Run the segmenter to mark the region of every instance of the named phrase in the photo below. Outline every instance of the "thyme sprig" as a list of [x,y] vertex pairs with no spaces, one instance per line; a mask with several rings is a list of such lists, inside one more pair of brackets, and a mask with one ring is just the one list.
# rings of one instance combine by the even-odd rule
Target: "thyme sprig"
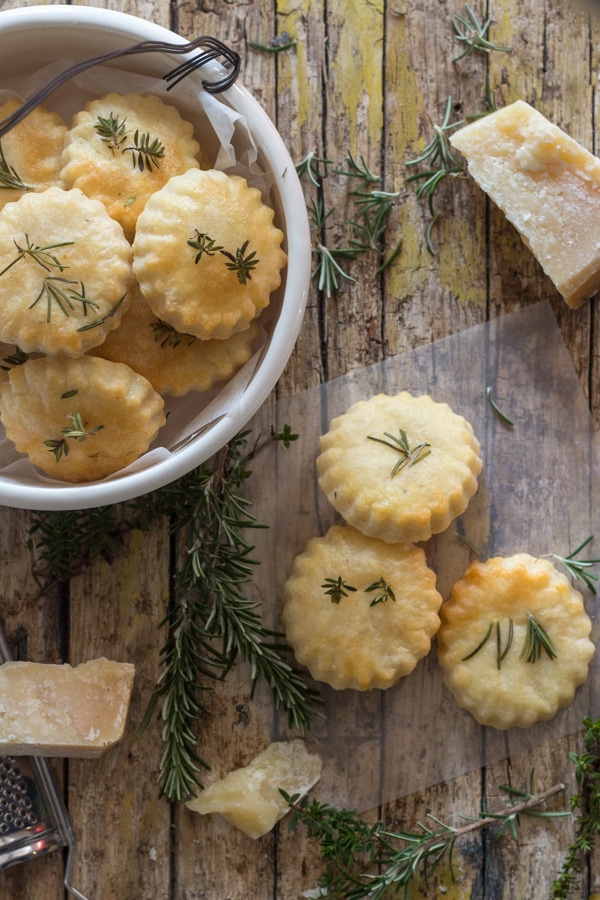
[[188,240],[188,245],[196,251],[194,258],[195,265],[199,262],[204,255],[213,256],[224,248],[216,243],[208,234],[200,232],[198,229],[195,229],[196,235]]
[[579,810],[576,817],[575,836],[566,854],[560,870],[552,884],[549,900],[566,900],[579,885],[580,876],[583,871],[585,863],[594,849],[596,839],[600,833],[600,719],[595,721],[587,716],[583,721],[585,731],[583,743],[583,750],[580,754],[570,753],[570,760],[574,764],[578,790],[570,799],[571,810]]
[[26,192],[32,191],[34,188],[23,181],[14,168],[8,164],[0,140],[0,190],[14,190]]
[[381,443],[391,448],[399,453],[400,457],[393,466],[391,473],[392,478],[405,467],[411,467],[428,456],[431,452],[429,443],[423,442],[412,448],[410,447],[407,435],[405,429],[399,429],[399,436],[397,437],[388,432],[384,432],[386,440],[384,438],[368,435],[367,439]]
[[135,130],[132,145],[123,148],[122,153],[131,152],[133,164],[133,168],[137,168],[141,172],[147,171],[151,172],[153,168],[160,169],[160,161],[164,158],[165,150],[164,146],[158,138],[152,138],[148,132],[140,134],[138,129]]
[[76,412],[67,416],[71,424],[62,428],[60,433],[62,438],[44,440],[44,445],[54,454],[56,462],[59,462],[61,458],[68,456],[69,452],[69,446],[67,441],[71,439],[81,443],[89,437],[94,435],[105,426],[99,425],[87,428],[80,412]]
[[581,580],[594,596],[598,593],[594,582],[598,581],[598,576],[589,571],[592,566],[600,562],[599,558],[579,560],[574,558],[593,540],[593,535],[590,535],[573,551],[568,556],[562,556],[555,553],[548,554],[547,558],[553,559],[560,563],[569,573],[575,581]]
[[415,829],[392,830],[381,820],[373,824],[362,821],[353,810],[338,809],[307,796],[290,795],[280,791],[292,811],[288,831],[293,831],[301,824],[307,828],[308,837],[318,840],[326,872],[319,880],[320,896],[348,900],[381,900],[385,896],[400,894],[408,899],[410,885],[417,876],[423,879],[426,887],[437,868],[444,859],[448,861],[451,874],[454,879],[453,855],[456,842],[476,830],[494,829],[496,838],[508,832],[513,838],[517,837],[518,817],[523,815],[547,818],[569,815],[568,812],[548,810],[544,804],[565,789],[565,785],[561,783],[537,794],[532,790],[516,791],[507,785],[501,787],[511,802],[504,808],[495,812],[488,811],[485,805],[478,816],[462,816],[470,822],[460,827],[447,824],[429,813],[427,823],[419,823]]
[[465,45],[465,50],[451,61],[456,62],[476,51],[487,53],[494,51],[511,53],[511,48],[496,44],[489,40],[488,33],[491,22],[491,16],[482,23],[467,2],[465,6],[466,16],[454,14],[452,20],[456,40]]
[[154,333],[155,340],[160,343],[161,348],[167,346],[176,347],[185,340],[187,346],[191,346],[196,340],[196,336],[188,333],[178,332],[172,325],[161,320],[157,320],[152,322],[150,326]]
[[363,590],[367,593],[377,592],[369,605],[372,607],[389,600],[395,602],[396,598],[393,590],[383,577],[381,577]]
[[336,578],[326,577],[321,587],[324,590],[325,596],[329,596],[332,603],[336,605],[340,603],[343,597],[347,597],[349,592],[356,592],[357,588],[345,582],[341,575]]
[[121,119],[111,111],[108,117],[98,116],[97,122],[94,127],[101,140],[106,143],[113,153],[117,150],[120,150],[122,146],[127,140],[126,119]]
[[251,279],[253,271],[260,262],[256,255],[256,251],[246,252],[250,241],[246,239],[241,247],[237,248],[234,254],[221,248],[220,252],[230,261],[225,263],[226,267],[230,270],[236,273],[240,284],[244,285]]

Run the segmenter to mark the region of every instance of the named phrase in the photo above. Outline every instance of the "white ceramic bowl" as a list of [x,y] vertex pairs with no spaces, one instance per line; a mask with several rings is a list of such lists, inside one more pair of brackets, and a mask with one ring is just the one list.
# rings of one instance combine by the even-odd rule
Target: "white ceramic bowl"
[[[243,117],[258,149],[258,162],[271,180],[270,201],[276,211],[275,223],[284,231],[288,262],[280,289],[273,294],[266,323],[267,341],[257,366],[235,401],[228,405],[221,416],[187,442],[171,450],[169,455],[141,469],[100,482],[75,485],[60,484],[22,474],[18,466],[5,466],[11,450],[0,439],[0,504],[27,509],[74,509],[105,505],[136,497],[167,484],[210,458],[245,426],[270,393],[289,358],[300,329],[308,295],[311,260],[310,234],[305,201],[292,159],[270,119],[245,88],[237,82],[217,99]],[[184,43],[185,39],[155,24],[127,14],[93,7],[51,5],[27,7],[0,12],[0,88],[49,64],[84,59],[144,40],[165,40]],[[187,57],[152,53],[126,58],[113,64],[135,74],[159,78]],[[179,97],[198,98],[202,78],[210,76],[203,70],[190,76],[169,92],[167,102],[180,106]],[[204,401],[200,394],[166,402],[180,422],[193,417],[195,402],[199,409]],[[68,97],[68,88],[61,88],[57,98]],[[52,96],[43,105],[53,109]],[[228,38],[214,33],[214,37],[226,42]]]

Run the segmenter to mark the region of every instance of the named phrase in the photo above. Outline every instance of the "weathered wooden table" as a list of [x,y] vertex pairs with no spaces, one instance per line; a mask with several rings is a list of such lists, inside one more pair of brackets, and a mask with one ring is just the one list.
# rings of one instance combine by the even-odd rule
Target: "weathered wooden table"
[[[472,6],[479,19],[491,16],[490,38],[512,52],[472,53],[453,63],[464,49],[456,40],[451,17],[466,14],[459,0],[340,0],[171,3],[166,0],[128,0],[113,7],[147,18],[190,37],[203,33],[222,38],[243,55],[242,81],[272,117],[297,163],[312,152],[346,169],[348,151],[382,176],[382,189],[396,193],[384,238],[388,254],[402,236],[402,248],[392,265],[379,273],[377,254],[363,254],[343,265],[354,280],[341,279],[337,295],[328,297],[313,284],[302,333],[275,392],[279,399],[543,300],[551,306],[596,423],[600,417],[600,332],[594,301],[573,312],[567,308],[513,229],[468,178],[445,179],[435,196],[434,256],[425,242],[431,212],[406,177],[414,171],[405,164],[419,155],[443,117],[449,95],[453,121],[485,108],[487,84],[498,105],[523,97],[592,151],[596,148],[600,20],[589,7],[566,0],[496,0]],[[159,670],[159,652],[164,637],[157,628],[169,596],[170,545],[166,523],[148,533],[130,532],[110,560],[96,559],[83,573],[39,596],[28,548],[30,517],[26,511],[0,509],[1,616],[16,656],[33,660],[75,663],[102,655],[135,662],[137,674],[128,733],[121,744],[99,761],[55,763],[78,843],[73,883],[92,900],[295,899],[314,886],[322,867],[317,850],[301,829],[289,836],[284,826],[255,843],[219,820],[207,821],[157,798],[156,775],[161,748],[157,723],[140,736],[138,729]],[[522,821],[517,842],[478,831],[455,847],[456,883],[443,866],[425,887],[417,882],[409,896],[543,899],[573,834],[569,818],[551,822]],[[534,765],[540,790],[562,781],[568,786],[556,805],[565,807],[576,785],[568,754],[581,748],[581,731],[390,802],[365,814],[411,828],[428,813],[459,826],[461,814],[502,806],[502,783],[526,788]],[[203,721],[201,753],[223,772],[247,762],[260,749],[251,707],[236,693],[236,681],[219,686],[212,700],[215,715]],[[0,873],[1,900],[56,900],[63,897],[61,855],[56,853]],[[324,184],[328,203],[327,242],[332,246],[347,246],[347,220],[353,218],[347,183],[331,174]],[[584,874],[583,897],[600,890],[594,864]],[[293,45],[280,52],[268,52],[273,38],[287,33]],[[20,5],[0,0],[0,10]]]

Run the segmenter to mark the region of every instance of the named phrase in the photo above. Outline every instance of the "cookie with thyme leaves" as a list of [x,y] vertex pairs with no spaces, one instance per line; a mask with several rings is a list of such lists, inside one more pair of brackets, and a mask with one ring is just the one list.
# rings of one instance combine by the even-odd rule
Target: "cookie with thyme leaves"
[[155,315],[181,333],[194,335],[201,340],[223,340],[245,329],[269,305],[271,294],[281,283],[281,272],[288,259],[282,248],[283,233],[274,225],[274,210],[264,203],[259,189],[249,186],[244,178],[215,170],[191,170],[183,175],[172,178],[167,185],[151,197],[139,218],[133,245],[135,274],[143,294]]
[[42,357],[28,360],[10,370],[7,382],[0,385],[0,418],[8,439],[13,442],[17,451],[26,454],[34,466],[52,478],[73,483],[96,481],[113,474],[135,461],[147,450],[165,421],[163,401],[147,380],[125,365],[85,355],[76,359],[65,357]]
[[208,391],[217,384],[232,377],[251,357],[261,342],[261,330],[257,322],[252,322],[248,328],[232,335],[229,339],[202,341],[189,334],[182,334],[155,316],[136,285],[132,293],[132,301],[118,328],[111,332],[100,346],[91,351],[94,355],[126,364],[149,380],[159,394],[181,397],[192,391]]
[[438,656],[446,684],[459,705],[470,712],[479,723],[504,730],[513,727],[528,728],[540,721],[551,719],[559,710],[571,703],[579,686],[585,681],[594,650],[591,638],[591,621],[585,610],[582,596],[563,573],[558,571],[548,559],[519,553],[509,557],[495,557],[484,562],[474,561],[454,586],[440,613],[442,622],[437,636]]
[[479,443],[469,422],[452,410],[448,404],[434,401],[430,395],[416,396],[404,391],[394,395],[379,394],[356,403],[345,412],[331,421],[328,431],[320,438],[320,453],[317,459],[320,486],[331,504],[347,522],[366,534],[388,542],[423,541],[447,528],[453,519],[465,511],[478,486],[478,476],[482,468]]
[[151,195],[162,187],[173,176],[199,166],[202,155],[192,124],[182,117],[177,108],[155,95],[132,92],[123,94],[113,92],[89,102],[84,109],[76,113],[66,134],[61,176],[66,187],[77,187],[87,195],[100,200],[113,218],[121,224],[128,240],[133,241],[137,218]]
[[427,654],[440,622],[438,614],[442,599],[437,590],[435,573],[428,567],[424,550],[411,544],[391,544],[365,535],[351,526],[334,525],[324,536],[311,539],[302,553],[297,556],[284,587],[282,618],[287,639],[299,663],[306,666],[315,680],[324,682],[336,689],[388,689],[412,672],[419,660]]

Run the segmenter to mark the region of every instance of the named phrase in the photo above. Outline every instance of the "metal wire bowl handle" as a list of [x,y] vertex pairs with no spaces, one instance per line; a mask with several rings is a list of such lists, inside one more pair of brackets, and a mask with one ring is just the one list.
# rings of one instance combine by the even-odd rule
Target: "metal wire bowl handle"
[[202,80],[202,86],[208,93],[215,94],[223,92],[233,85],[239,74],[241,63],[241,56],[222,42],[209,36],[201,36],[187,43],[175,43],[164,41],[143,41],[136,44],[77,62],[57,75],[24,101],[22,105],[0,122],[0,139],[50,95],[69,80],[88,69],[121,57],[152,52],[183,54],[201,48],[203,52],[179,65],[161,78],[169,83],[166,90],[170,90],[191,73],[214,60],[222,61],[226,73],[216,80]]

